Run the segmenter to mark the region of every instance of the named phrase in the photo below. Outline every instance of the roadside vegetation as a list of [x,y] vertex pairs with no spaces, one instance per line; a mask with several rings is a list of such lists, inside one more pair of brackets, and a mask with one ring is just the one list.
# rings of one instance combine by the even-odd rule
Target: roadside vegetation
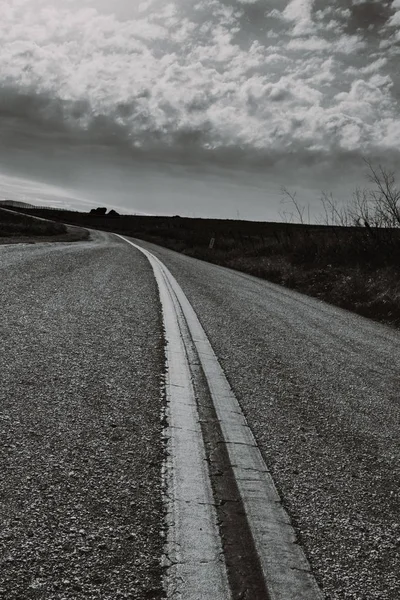
[[[193,231],[193,240],[187,235],[188,231],[172,230],[139,236],[146,239],[203,260],[238,270],[291,288],[378,321],[400,327],[400,229],[383,231],[363,228],[327,226],[323,227],[302,225],[282,226],[275,224],[270,230],[237,235],[234,231],[222,235],[212,232],[206,237]],[[211,236],[215,236],[214,248],[209,248]]]
[[63,223],[46,220],[37,217],[12,210],[0,208],[0,243],[34,242],[41,241],[75,241],[88,238],[88,234],[85,230],[77,231],[73,231]]
[[346,207],[337,202],[330,193],[322,193],[320,224],[307,224],[308,207],[299,202],[294,192],[283,189],[282,223],[270,223],[233,220],[195,219],[178,217],[121,216],[114,212],[105,214],[106,208],[86,213],[63,211],[41,210],[35,213],[61,221],[116,232],[156,243],[187,255],[250,274],[296,290],[365,316],[396,327],[400,327],[400,192],[396,187],[394,174],[384,168],[367,163],[369,187],[355,190],[353,198]]
[[0,209],[0,237],[40,236],[58,235],[66,232],[66,227],[64,224],[51,221],[40,220],[32,217],[33,216],[18,213],[7,209]]

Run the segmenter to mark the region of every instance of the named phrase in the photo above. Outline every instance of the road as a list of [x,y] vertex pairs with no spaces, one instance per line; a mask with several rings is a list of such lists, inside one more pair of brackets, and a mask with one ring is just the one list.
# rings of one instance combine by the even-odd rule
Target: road
[[[159,472],[163,456],[160,413],[164,402],[160,389],[164,368],[161,314],[154,276],[146,258],[124,241],[107,234],[97,234],[93,243],[1,248],[2,349],[1,414],[1,501],[7,524],[0,534],[3,568],[0,577],[0,594],[6,598],[156,598],[162,584],[158,561],[162,548],[163,510]],[[326,599],[397,599],[400,595],[399,443],[400,333],[277,286],[141,242],[168,267],[192,305],[246,417]]]
[[164,364],[162,330],[156,284],[146,259],[116,239],[98,233],[94,243],[57,244],[0,248],[1,306],[0,467],[0,494],[2,525],[0,532],[1,565],[0,574],[0,596],[3,600],[38,598],[97,598],[117,600],[121,598],[158,598],[161,574],[158,561],[162,548],[162,509],[160,468],[163,458],[160,390]]

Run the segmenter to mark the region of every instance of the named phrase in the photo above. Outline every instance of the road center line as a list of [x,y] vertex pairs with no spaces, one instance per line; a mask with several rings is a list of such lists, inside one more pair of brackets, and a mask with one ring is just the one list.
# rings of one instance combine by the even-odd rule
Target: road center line
[[[172,547],[179,547],[177,554],[181,561],[176,567],[176,581],[183,600],[204,600],[231,597],[227,589],[225,566],[220,560],[221,545],[216,538],[215,513],[212,506],[213,500],[208,473],[206,471],[205,456],[190,371],[179,323],[183,316],[194,344],[207,382],[260,563],[270,600],[322,600],[323,594],[317,586],[308,562],[297,541],[288,516],[282,505],[270,473],[240,407],[196,314],[179,285],[167,268],[156,256],[121,235],[116,235],[143,253],[151,263],[160,292],[167,341],[169,423],[174,430],[169,441],[171,449],[171,480],[169,482],[174,500],[173,515],[170,523]],[[207,560],[209,561],[203,572],[195,573],[187,568],[195,551],[195,558],[201,544],[196,531],[203,525],[207,530]],[[204,583],[202,578],[211,579],[206,567],[214,566],[213,577],[215,577],[219,587],[214,582],[209,590],[196,589]],[[208,508],[203,515],[199,509],[200,503]],[[187,468],[189,455],[196,463]],[[182,529],[196,530],[194,537]],[[202,476],[189,471],[195,467]],[[181,576],[185,584],[177,583]]]
[[164,272],[160,267],[158,259],[125,238],[118,236],[145,254],[152,265],[159,289],[163,313],[165,334],[167,343],[166,352],[167,365],[166,388],[168,405],[166,414],[169,425],[166,432],[168,459],[166,467],[167,487],[167,523],[168,529],[165,565],[166,569],[165,585],[168,598],[179,598],[183,600],[231,600],[213,497],[197,410],[197,406],[188,362],[179,324],[179,307]]

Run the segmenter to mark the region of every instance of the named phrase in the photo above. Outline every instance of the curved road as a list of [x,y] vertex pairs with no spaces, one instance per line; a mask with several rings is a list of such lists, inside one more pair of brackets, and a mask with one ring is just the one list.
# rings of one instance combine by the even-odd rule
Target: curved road
[[[0,499],[5,524],[0,533],[1,562],[0,595],[5,598],[157,598],[160,593],[161,572],[157,562],[161,552],[163,513],[159,474],[164,451],[161,440],[162,381],[164,356],[159,300],[152,271],[144,255],[113,235],[97,233],[92,243],[57,244],[0,248],[0,268],[2,305],[0,419],[1,444]],[[191,302],[247,418],[326,599],[395,600],[400,596],[399,441],[400,333],[318,301],[265,282],[140,242],[166,264]]]
[[106,234],[96,234],[93,243],[46,244],[0,247],[1,348],[0,363],[0,515],[0,597],[5,600],[102,598],[107,600],[156,598],[160,596],[161,575],[160,568],[162,512],[160,469],[163,458],[160,390],[164,365],[162,330],[156,284],[147,260],[129,246]]

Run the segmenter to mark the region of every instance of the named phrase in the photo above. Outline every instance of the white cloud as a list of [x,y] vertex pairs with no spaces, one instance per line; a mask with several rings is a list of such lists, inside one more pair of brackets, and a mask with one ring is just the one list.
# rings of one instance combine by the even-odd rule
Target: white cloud
[[331,57],[325,59],[321,57],[314,57],[313,59],[308,61],[305,65],[297,66],[297,74],[300,76],[310,85],[318,87],[325,86],[335,82],[337,69],[337,62]]
[[[319,16],[315,26],[312,0],[293,0],[279,16],[278,25],[286,24],[283,30],[269,29],[274,45],[264,45],[265,38],[241,45],[241,12],[216,0],[206,0],[197,4],[193,14],[183,13],[175,3],[148,14],[149,3],[142,3],[137,18],[123,21],[92,9],[44,8],[38,10],[35,0],[5,2],[0,0],[0,83],[11,99],[12,94],[33,98],[26,111],[28,117],[35,111],[41,119],[61,117],[71,128],[89,130],[105,123],[116,136],[123,133],[134,146],[158,145],[171,147],[185,140],[203,148],[236,147],[281,152],[291,148],[312,149],[351,148],[392,143],[399,147],[400,142],[387,133],[388,124],[398,121],[398,108],[392,94],[392,80],[377,77],[388,62],[383,55],[373,62],[360,51],[366,49],[366,41],[355,35],[333,35],[336,25],[336,12],[330,9]],[[329,35],[323,33],[323,19],[333,23]]]
[[392,26],[396,27],[400,25],[400,10],[399,10],[391,17],[388,23],[391,27]]
[[383,67],[387,65],[388,61],[389,60],[385,57],[380,57],[382,58],[379,58],[360,70],[363,74],[370,74],[380,72]]
[[304,20],[311,20],[311,14],[314,2],[314,0],[291,0],[283,11],[283,15],[286,19],[297,22]]
[[310,37],[296,39],[292,39],[287,46],[289,50],[304,51],[310,51],[314,52],[317,51],[330,50],[331,46],[331,42],[321,37],[314,36]]
[[277,9],[272,9],[271,11],[267,11],[265,14],[266,17],[273,18],[281,20],[285,20],[284,19],[282,12]]
[[293,35],[303,35],[312,34],[315,30],[315,25],[312,17],[312,13],[314,2],[314,0],[291,0],[283,12],[282,15],[285,19],[294,23]]
[[333,45],[336,52],[350,55],[358,52],[366,48],[367,44],[360,36],[354,35],[342,35]]
[[[370,3],[379,3],[382,1],[380,0],[352,0],[352,4],[353,6],[365,4]],[[397,0],[393,0],[395,1]]]
[[334,41],[329,40],[320,36],[310,36],[291,39],[288,44],[287,48],[291,50],[313,52],[327,51],[331,54],[333,52],[351,55],[365,48],[366,44],[359,36],[353,35],[342,35]]

